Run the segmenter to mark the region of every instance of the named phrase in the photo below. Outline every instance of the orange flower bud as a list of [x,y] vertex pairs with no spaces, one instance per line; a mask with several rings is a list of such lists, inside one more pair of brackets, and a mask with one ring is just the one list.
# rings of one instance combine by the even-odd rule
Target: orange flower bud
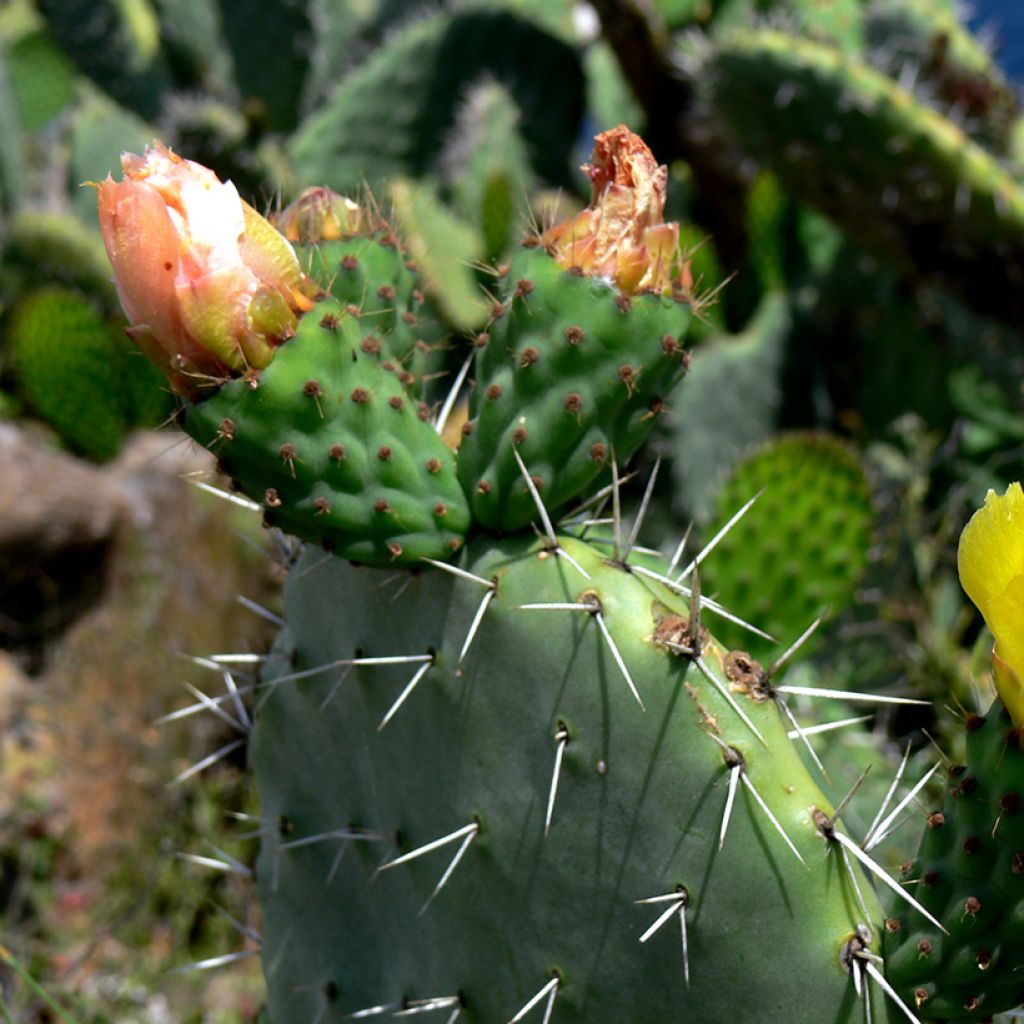
[[646,144],[623,124],[597,136],[591,164],[582,168],[590,176],[592,191],[590,207],[544,232],[538,240],[564,268],[612,281],[623,291],[630,294],[646,292],[687,297],[690,289],[689,265],[679,254],[679,226],[663,220],[668,178],[667,167],[658,165]]
[[231,182],[220,182],[212,170],[183,159],[158,143],[147,149],[145,156],[122,153],[123,181],[106,180],[97,184],[100,225],[122,305],[131,325],[127,330],[147,356],[160,366],[177,392],[189,397],[202,385],[268,365],[277,346],[293,334],[298,315],[311,307],[316,288],[302,272],[292,247],[269,223],[240,198]]

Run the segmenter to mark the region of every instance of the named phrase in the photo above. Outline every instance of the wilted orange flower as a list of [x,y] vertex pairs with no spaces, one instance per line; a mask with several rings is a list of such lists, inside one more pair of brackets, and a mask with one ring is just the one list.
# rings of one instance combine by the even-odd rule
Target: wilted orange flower
[[212,170],[178,156],[157,142],[142,156],[122,153],[123,181],[108,178],[97,184],[100,225],[122,306],[130,322],[129,333],[147,355],[166,373],[176,391],[189,396],[205,381],[264,367],[272,360],[276,346],[293,334],[299,313],[310,308],[315,288],[302,272],[295,254],[282,235],[240,198],[231,182],[221,182]]
[[591,164],[582,168],[590,176],[592,191],[590,207],[544,232],[538,240],[564,268],[613,281],[624,293],[650,292],[669,295],[687,295],[692,284],[688,263],[679,256],[679,224],[663,222],[668,174],[666,166],[658,165],[647,145],[623,124],[596,137]]

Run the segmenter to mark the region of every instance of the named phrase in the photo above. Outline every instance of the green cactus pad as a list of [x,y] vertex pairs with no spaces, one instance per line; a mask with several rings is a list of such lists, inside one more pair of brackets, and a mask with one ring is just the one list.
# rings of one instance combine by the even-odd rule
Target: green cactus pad
[[37,132],[68,106],[75,97],[74,68],[45,31],[36,31],[25,34],[11,46],[7,56],[22,126],[26,132]]
[[569,159],[584,106],[584,79],[577,50],[512,11],[480,8],[444,13],[409,22],[393,34],[362,64],[354,67],[338,85],[329,101],[300,127],[291,142],[291,154],[300,177],[343,191],[402,174],[418,178],[437,170],[447,135],[468,90],[479,80],[498,80],[516,100],[522,113],[521,129],[536,173],[556,184],[570,184]]
[[734,465],[754,446],[764,442],[773,432],[782,401],[781,376],[787,338],[793,326],[788,297],[782,292],[767,293],[745,330],[739,335],[720,334],[695,350],[690,371],[679,388],[671,406],[674,429],[672,471],[676,479],[677,493],[688,513],[699,521],[707,521],[714,512],[714,499]]
[[567,273],[543,249],[525,248],[516,256],[506,277],[505,297],[487,331],[480,336],[470,422],[459,452],[459,474],[469,494],[475,517],[487,527],[507,531],[522,527],[537,517],[537,511],[516,458],[516,451],[531,474],[549,513],[578,496],[616,458],[622,467],[648,435],[675,384],[683,376],[687,362],[682,343],[692,315],[688,304],[653,295],[626,296],[606,281]]
[[161,101],[171,83],[171,75],[160,45],[159,26],[155,12],[149,0],[135,0],[131,3],[121,3],[116,0],[44,0],[39,5],[51,34],[77,66],[117,102],[147,118],[155,117],[159,113]]
[[373,565],[412,564],[424,557],[445,558],[460,547],[470,521],[467,505],[455,473],[455,457],[424,418],[427,411],[408,396],[396,369],[362,333],[357,319],[335,300],[325,300],[303,318],[295,336],[284,343],[263,373],[227,381],[213,396],[186,408],[185,429],[217,455],[222,467],[249,496],[263,504],[266,521],[298,536],[325,545],[344,557]]
[[296,126],[300,114],[304,87],[315,52],[312,38],[316,30],[310,4],[292,2],[288,0],[219,0],[218,5],[224,38],[231,52],[234,75],[242,105],[255,120],[276,131],[289,131]]
[[72,217],[38,210],[21,209],[8,220],[4,251],[4,287],[13,292],[26,291],[35,286],[58,283],[72,286],[97,297],[112,311],[117,308],[116,291],[112,283],[110,265],[99,233]]
[[4,54],[0,52],[0,208],[7,209],[15,206],[21,195],[24,185],[24,174],[22,146],[22,129],[8,63]]
[[715,0],[713,27],[718,30],[748,26],[764,21],[767,14],[774,24],[786,24],[802,35],[837,46],[846,52],[859,52],[863,43],[863,0]]
[[[718,689],[728,687],[721,646],[705,638],[702,660],[718,685],[664,645],[686,622],[686,605],[659,585],[607,562],[602,551],[566,537],[560,543],[587,577],[536,540],[473,541],[459,566],[495,586],[430,571],[405,589],[400,620],[392,613],[387,575],[310,552],[294,569],[284,597],[288,623],[262,680],[266,695],[249,745],[268,830],[257,867],[270,1012],[277,1024],[348,1020],[374,1007],[414,1009],[413,1000],[438,1000],[436,1017],[480,1024],[506,1022],[542,992],[523,1020],[540,1022],[551,999],[551,1020],[563,1024],[734,1024],[738,1021],[859,1024],[865,1012],[841,957],[858,924],[880,929],[879,906],[863,877],[859,880],[872,920],[865,922],[847,875],[814,824],[824,799],[803,768],[775,704],[729,694],[763,737],[759,740]],[[722,744],[742,754],[748,778],[805,863],[799,860],[740,777],[723,847],[718,842],[731,776]],[[688,977],[672,901],[685,888]],[[872,985],[873,1021],[895,1024],[897,1013]],[[589,601],[601,611],[531,608],[526,604]],[[407,656],[407,664],[347,666],[347,660]],[[640,707],[616,661],[620,656],[646,706]],[[667,909],[663,927],[639,942]],[[420,856],[395,861],[447,837]]]
[[788,190],[830,216],[869,250],[883,252],[917,274],[934,276],[976,308],[1018,324],[1024,314],[1024,191],[994,156],[971,140],[965,131],[869,64],[831,47],[780,32],[764,30],[726,33],[695,73],[711,118],[729,127],[739,147],[774,170]]
[[115,456],[129,427],[156,424],[170,406],[160,373],[96,311],[91,302],[80,294],[55,287],[33,291],[16,306],[8,338],[20,392],[40,416],[51,424],[71,449],[97,461]]
[[907,889],[949,930],[947,935],[917,916],[908,916],[900,906],[886,924],[884,944],[888,978],[922,1020],[983,1021],[1024,1001],[1024,978],[1020,969],[1024,931],[1024,808],[1020,807],[1024,785],[1024,757],[1018,733],[998,700],[985,716],[968,715],[966,766],[955,766],[949,771],[946,800],[942,810],[932,813],[915,862],[907,866]]
[[[836,614],[845,606],[867,565],[874,527],[871,491],[858,457],[846,445],[826,435],[788,435],[768,443],[736,468],[731,478],[718,494],[715,515],[704,532],[709,539],[750,499],[760,494],[755,504],[727,534],[702,565],[705,591],[784,643],[797,638],[827,606]],[[724,637],[749,646],[758,657],[767,650],[755,636],[747,639],[727,622],[721,631]]]
[[459,331],[467,332],[480,328],[488,314],[473,268],[482,263],[483,239],[476,226],[457,214],[442,202],[436,189],[428,183],[396,178],[390,183],[389,194],[410,253],[419,267],[424,290],[434,302],[446,321]]
[[394,364],[408,392],[421,399],[426,397],[424,379],[428,372],[438,369],[438,353],[442,346],[442,330],[426,306],[418,267],[394,232],[386,225],[377,230],[336,240],[296,247],[304,270],[320,283],[358,319],[363,337],[379,341],[382,358]]
[[919,92],[922,86],[933,93],[936,104],[959,109],[970,136],[1000,152],[1007,152],[1013,127],[1019,115],[1020,102],[993,55],[961,22],[955,10],[943,8],[933,0],[870,0],[864,11],[868,58],[898,78],[903,68],[909,66],[917,75]]

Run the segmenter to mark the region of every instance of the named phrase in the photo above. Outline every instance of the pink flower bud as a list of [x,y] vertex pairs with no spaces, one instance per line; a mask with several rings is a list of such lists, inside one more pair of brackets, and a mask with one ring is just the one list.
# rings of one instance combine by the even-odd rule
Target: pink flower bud
[[182,159],[159,143],[147,149],[145,157],[122,153],[123,181],[106,180],[97,184],[100,225],[122,306],[130,322],[128,333],[166,374],[176,392],[191,397],[198,388],[270,364],[277,346],[293,334],[299,314],[309,309],[317,288],[302,272],[292,247],[269,223],[240,198],[231,182],[220,182],[212,170]]
[[651,292],[687,298],[691,284],[688,263],[679,256],[679,224],[663,222],[668,173],[666,166],[659,166],[646,144],[623,124],[596,137],[592,163],[583,168],[591,179],[592,196],[589,208],[544,232],[538,240],[564,268],[612,281],[625,293]]

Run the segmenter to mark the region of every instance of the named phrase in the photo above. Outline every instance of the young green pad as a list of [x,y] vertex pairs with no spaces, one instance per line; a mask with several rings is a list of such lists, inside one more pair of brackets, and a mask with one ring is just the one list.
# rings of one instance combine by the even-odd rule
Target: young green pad
[[[870,486],[856,452],[837,438],[824,434],[798,433],[779,436],[759,448],[735,468],[732,476],[717,496],[715,512],[704,533],[712,538],[748,499],[760,495],[748,514],[730,530],[703,564],[705,588],[728,608],[743,609],[747,618],[774,637],[793,639],[828,608],[836,616],[845,609],[867,565],[875,521]],[[757,657],[768,657],[771,651],[754,637],[743,637],[731,623],[723,626],[723,638],[747,646]]]
[[459,454],[459,474],[468,492],[475,517],[488,528],[509,531],[522,527],[536,517],[536,509],[515,455],[517,451],[551,513],[582,493],[615,458],[621,466],[646,438],[688,362],[682,344],[692,315],[689,304],[653,294],[625,295],[609,282],[564,271],[543,248],[523,248],[506,275],[504,296],[487,331],[481,335],[469,420]]
[[430,364],[430,353],[439,343],[440,329],[427,314],[416,266],[393,231],[385,227],[367,233],[298,247],[300,259],[306,272],[329,289],[334,297],[357,316],[363,336],[378,342],[383,359],[392,361],[412,393],[422,396],[422,379]]
[[888,978],[922,1020],[983,1021],[1024,1001],[1024,974],[1020,970],[1020,951],[1024,936],[1024,813],[1020,795],[1024,790],[1024,758],[1019,735],[998,700],[985,716],[968,715],[966,765],[950,768],[943,808],[930,814],[918,856],[907,868],[908,889],[950,932],[945,936],[919,916],[906,914],[902,905],[886,923],[885,950]]
[[[264,960],[275,1024],[349,1020],[374,1007],[413,1007],[413,1000],[445,998],[443,1021],[460,1007],[459,1023],[540,1022],[549,1008],[557,1024],[733,1024],[737,1021],[860,1024],[866,1011],[841,958],[862,923],[878,936],[881,914],[869,886],[855,868],[870,920],[865,921],[847,871],[816,826],[814,808],[831,810],[803,768],[773,701],[757,702],[724,673],[722,648],[699,630],[702,668],[668,646],[686,636],[689,610],[671,591],[607,562],[602,552],[566,536],[557,540],[590,577],[589,583],[536,540],[474,541],[451,572],[429,571],[408,583],[311,552],[294,568],[285,596],[288,625],[263,679],[264,699],[250,746],[264,817],[280,824],[265,840],[256,874],[264,917]],[[875,1023],[898,1020],[875,984],[868,991]],[[390,609],[398,587],[403,588],[400,620]]]
[[377,565],[413,563],[424,557],[446,558],[459,548],[469,524],[468,507],[455,474],[455,456],[439,437],[379,351],[367,346],[355,318],[333,299],[319,303],[301,322],[295,336],[282,345],[267,370],[225,382],[213,396],[186,408],[185,427],[194,438],[211,449],[244,493],[263,504],[266,521],[307,540],[318,542],[346,558]]

